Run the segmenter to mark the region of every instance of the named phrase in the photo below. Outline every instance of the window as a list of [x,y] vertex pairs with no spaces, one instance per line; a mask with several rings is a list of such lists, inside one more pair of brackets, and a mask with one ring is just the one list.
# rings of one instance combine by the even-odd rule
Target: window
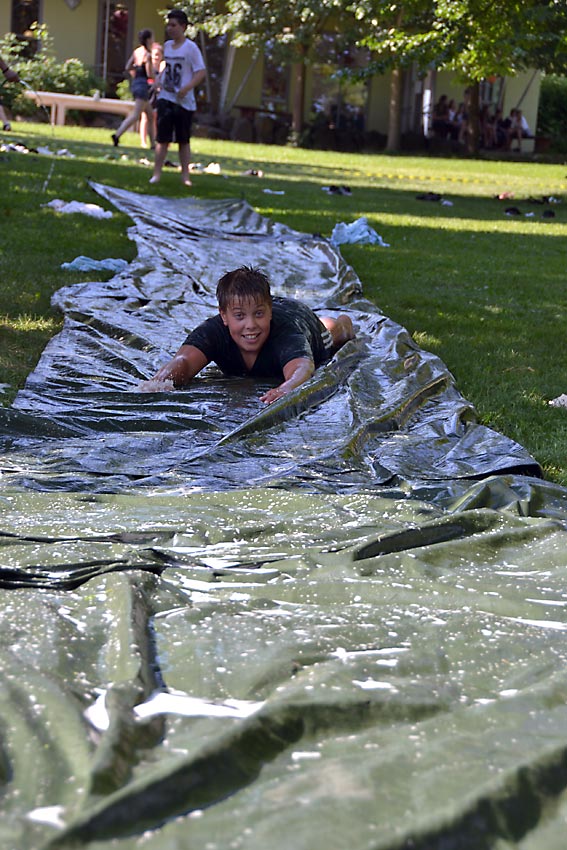
[[487,105],[495,107],[501,107],[504,93],[504,77],[492,76],[480,82],[479,99],[481,105]]
[[35,54],[38,46],[37,40],[32,29],[32,24],[40,22],[40,0],[12,0],[12,12],[11,31],[23,42],[27,42],[26,48],[23,52],[23,56],[27,58]]
[[115,94],[117,84],[125,78],[124,69],[128,58],[132,50],[132,0],[103,0],[100,4],[99,21],[98,60],[96,70],[106,82],[106,94],[111,96]]

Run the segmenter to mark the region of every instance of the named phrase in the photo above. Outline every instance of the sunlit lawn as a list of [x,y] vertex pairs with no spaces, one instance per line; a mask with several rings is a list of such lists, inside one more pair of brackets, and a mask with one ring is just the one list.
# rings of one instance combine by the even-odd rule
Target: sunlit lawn
[[[548,401],[567,391],[567,352],[563,341],[567,316],[566,272],[567,268],[567,176],[565,164],[351,154],[196,139],[193,145],[193,160],[202,164],[219,163],[221,174],[195,174],[193,196],[205,198],[245,197],[258,212],[303,231],[330,236],[334,225],[364,216],[390,246],[346,245],[341,252],[357,271],[366,295],[413,334],[420,345],[438,354],[450,368],[463,395],[475,405],[481,420],[523,444],[543,465],[548,478],[567,484],[567,410],[549,407]],[[53,291],[64,285],[105,276],[61,271],[60,264],[77,256],[134,258],[135,245],[127,239],[128,218],[115,210],[113,218],[101,221],[57,214],[43,205],[53,198],[104,203],[87,185],[87,178],[136,191],[177,197],[184,194],[177,171],[168,169],[158,187],[148,186],[151,166],[134,133],[124,136],[125,145],[114,151],[108,130],[22,124],[0,137],[3,142],[20,140],[30,147],[67,148],[74,158],[6,152],[0,153],[0,383],[10,385],[2,398],[9,404],[61,322],[48,305]],[[352,195],[330,195],[322,189],[332,184],[349,186]],[[418,200],[427,192],[441,193],[441,201]],[[245,175],[249,169],[264,171],[262,178]],[[505,215],[508,207],[518,207],[519,216]],[[506,191],[514,197],[498,201],[495,196]],[[543,210],[553,210],[554,218],[544,218]],[[541,204],[534,202],[552,196],[553,202]]]

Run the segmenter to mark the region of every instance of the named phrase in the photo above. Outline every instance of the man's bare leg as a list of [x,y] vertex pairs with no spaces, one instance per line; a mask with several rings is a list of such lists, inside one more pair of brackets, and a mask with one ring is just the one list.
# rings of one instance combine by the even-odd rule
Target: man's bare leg
[[191,156],[190,149],[190,143],[179,143],[179,157],[181,168],[181,178],[184,185],[188,186],[192,185],[189,172],[190,160]]
[[161,174],[168,150],[168,143],[163,143],[157,142],[155,149],[154,168],[153,175],[149,182],[152,183],[158,183],[161,177]]

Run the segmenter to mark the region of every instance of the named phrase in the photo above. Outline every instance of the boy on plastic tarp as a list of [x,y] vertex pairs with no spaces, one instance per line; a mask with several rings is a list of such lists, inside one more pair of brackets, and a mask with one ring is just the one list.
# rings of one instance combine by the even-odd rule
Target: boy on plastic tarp
[[281,383],[261,396],[261,401],[269,404],[285,395],[309,379],[317,367],[328,361],[337,350],[355,335],[350,317],[342,313],[336,318],[318,316],[304,303],[286,298],[272,298],[269,279],[260,269],[243,266],[225,274],[218,282],[216,293],[219,307],[219,314],[207,319],[190,333],[173,358],[160,368],[152,380],[141,382],[139,389],[150,392],[185,387],[209,362],[214,361],[225,375],[280,379]]

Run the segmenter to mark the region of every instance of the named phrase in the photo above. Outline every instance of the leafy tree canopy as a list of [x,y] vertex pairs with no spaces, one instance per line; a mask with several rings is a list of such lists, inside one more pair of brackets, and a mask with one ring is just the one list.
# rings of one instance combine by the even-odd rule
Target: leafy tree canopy
[[376,53],[376,60],[369,72],[374,73],[394,64],[402,67],[415,62],[424,70],[430,66],[455,71],[464,81],[477,81],[491,75],[513,75],[530,67],[548,71],[567,70],[567,4],[562,0],[456,0],[406,0],[400,3],[383,0],[355,0],[352,7],[357,19],[366,22],[368,34],[363,42]]
[[178,5],[186,11],[193,25],[204,29],[211,36],[230,33],[232,44],[236,46],[250,46],[262,49],[269,42],[273,52],[291,61],[308,59],[309,51],[320,34],[332,31],[350,36],[354,42],[356,38],[355,28],[357,21],[347,0],[273,0],[264,3],[257,0],[227,0],[222,5],[211,0],[189,0]]

